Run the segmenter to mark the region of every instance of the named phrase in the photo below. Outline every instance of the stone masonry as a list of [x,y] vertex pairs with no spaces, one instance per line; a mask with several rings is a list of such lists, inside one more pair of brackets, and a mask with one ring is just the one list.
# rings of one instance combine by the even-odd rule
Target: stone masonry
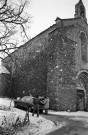
[[70,110],[72,111],[76,109],[75,107],[76,103],[76,85],[74,81],[75,73],[75,42],[74,42],[66,37],[66,36],[62,34],[62,35],[58,33],[56,34],[52,33],[49,38],[49,46],[52,47],[51,51],[48,52],[47,65],[47,94],[50,98],[51,102],[51,106],[50,107],[55,110]]
[[[50,100],[50,108],[56,110],[66,110],[75,111],[77,106],[77,94],[78,94],[80,98],[80,93],[77,93],[77,80],[80,76],[82,83],[84,82],[83,77],[83,75],[86,75],[85,84],[84,88],[81,92],[85,93],[85,97],[81,97],[81,99],[85,100],[85,105],[86,107],[86,102],[88,99],[87,94],[88,96],[88,91],[87,87],[88,79],[87,81],[88,75],[88,26],[86,17],[86,13],[83,19],[83,13],[85,13],[85,7],[84,6],[82,1],[79,1],[75,8],[75,18],[65,19],[60,19],[59,16],[56,20],[55,19],[56,23],[32,39],[22,46],[16,51],[11,54],[11,57],[6,57],[2,62],[3,65],[9,70],[10,74],[8,81],[7,82],[5,78],[4,84],[6,81],[6,88],[2,87],[3,88],[2,93],[5,96],[14,97],[14,98],[26,96],[30,94],[34,95],[38,94],[41,96],[45,96],[45,95],[49,96]],[[82,42],[83,42],[86,48],[87,55],[85,63],[82,59]],[[80,36],[82,32],[85,37],[85,43],[81,40]],[[83,5],[83,9],[79,8]],[[79,100],[78,103],[79,105]]]

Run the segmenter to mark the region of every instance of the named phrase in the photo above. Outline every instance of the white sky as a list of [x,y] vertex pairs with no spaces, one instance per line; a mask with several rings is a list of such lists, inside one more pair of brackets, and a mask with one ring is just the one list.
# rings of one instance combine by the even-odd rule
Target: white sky
[[[78,0],[29,0],[30,2],[30,3],[27,7],[27,9],[28,13],[32,16],[30,29],[27,31],[29,32],[28,35],[30,35],[31,38],[37,35],[54,24],[55,23],[55,19],[58,17],[63,18],[61,19],[68,18],[74,18],[75,10],[75,5],[80,1]],[[84,5],[86,9],[86,14],[88,20],[88,0],[82,0]]]
[[[64,18],[74,18],[75,10],[75,6],[78,2],[80,0],[31,0],[30,6],[28,10],[29,14],[30,13],[32,17],[31,23],[32,22],[30,30],[30,36],[33,37],[40,33],[41,32],[54,24],[55,22],[56,17],[59,17],[63,19]],[[88,19],[88,0],[82,0],[84,5],[86,9],[86,15]]]

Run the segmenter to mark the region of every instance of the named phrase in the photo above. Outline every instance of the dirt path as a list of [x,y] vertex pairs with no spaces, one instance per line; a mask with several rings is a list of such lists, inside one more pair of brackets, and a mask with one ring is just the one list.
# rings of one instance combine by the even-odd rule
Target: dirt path
[[65,116],[59,116],[51,115],[49,116],[43,116],[46,117],[48,119],[49,119],[56,122],[57,123],[56,121],[61,122],[65,121],[67,124],[67,125],[50,133],[46,135],[88,135],[88,123],[87,123],[84,121],[76,120],[72,120],[71,117]]

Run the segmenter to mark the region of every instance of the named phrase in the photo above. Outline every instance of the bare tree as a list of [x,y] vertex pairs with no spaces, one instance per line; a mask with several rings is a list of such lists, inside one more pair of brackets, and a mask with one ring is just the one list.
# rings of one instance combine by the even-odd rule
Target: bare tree
[[30,14],[27,14],[25,8],[26,10],[26,6],[29,4],[27,0],[0,0],[0,58],[3,58],[3,55],[6,54],[8,55],[9,54],[11,50],[19,48],[16,46],[19,44],[19,40],[21,44],[22,43],[25,41],[29,40],[27,33],[28,26],[31,26],[29,25],[30,23]]

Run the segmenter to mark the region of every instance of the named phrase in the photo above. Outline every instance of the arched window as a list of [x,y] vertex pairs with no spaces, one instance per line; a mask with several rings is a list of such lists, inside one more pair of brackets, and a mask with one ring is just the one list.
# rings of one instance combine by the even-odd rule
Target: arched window
[[85,17],[85,9],[83,5],[81,5],[80,8],[80,15],[84,17]]
[[82,31],[80,36],[81,42],[81,52],[82,60],[83,62],[87,62],[87,48],[86,37],[84,33]]

